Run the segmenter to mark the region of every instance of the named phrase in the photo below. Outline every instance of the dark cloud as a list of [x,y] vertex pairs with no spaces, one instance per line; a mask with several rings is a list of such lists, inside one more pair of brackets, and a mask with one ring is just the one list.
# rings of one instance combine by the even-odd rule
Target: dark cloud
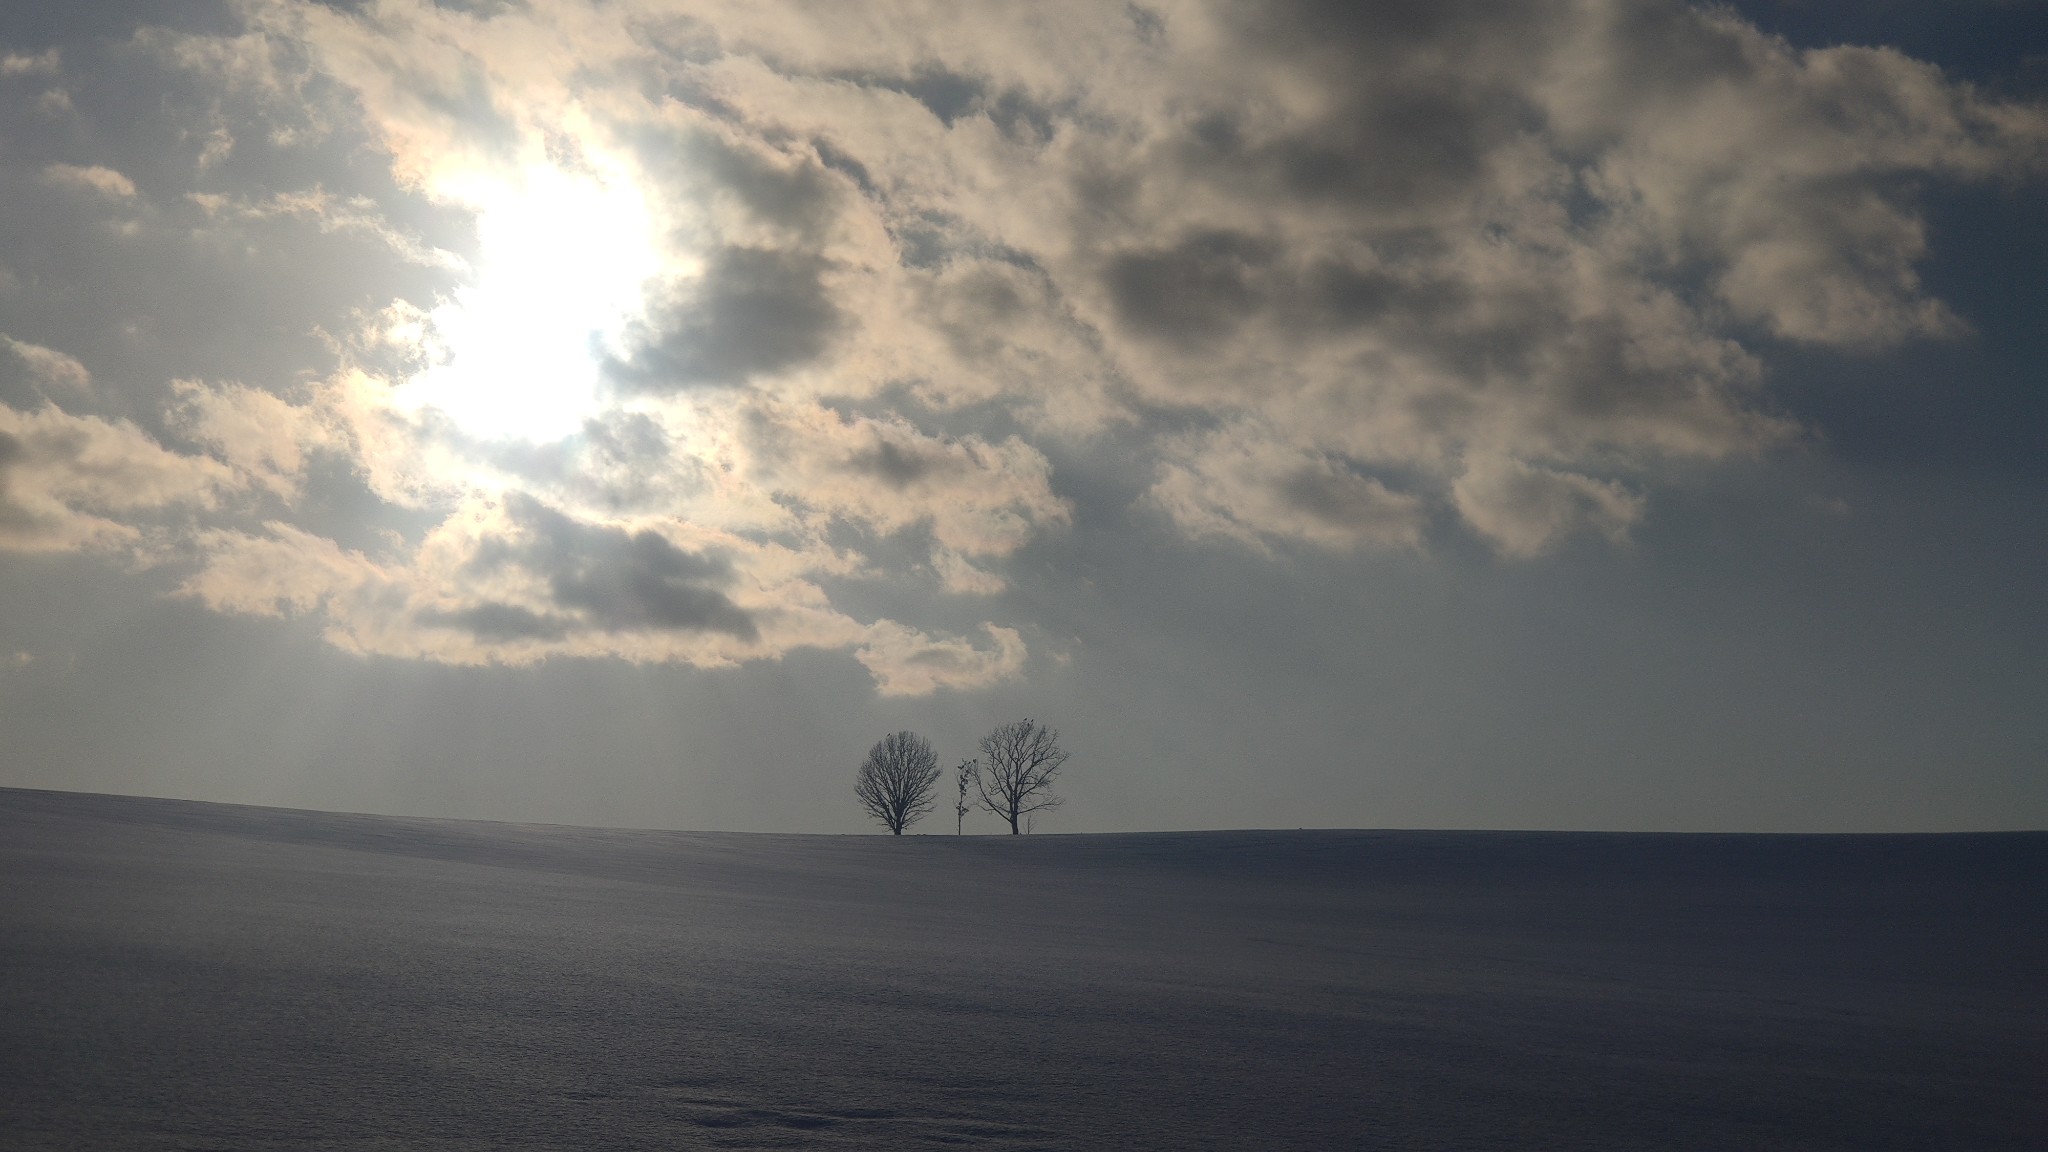
[[1224,230],[1208,230],[1192,234],[1170,248],[1126,253],[1111,260],[1103,279],[1119,320],[1134,333],[1186,348],[1220,341],[1246,320],[1262,301],[1253,279],[1274,261],[1272,244],[1242,233]]
[[1028,145],[1041,145],[1053,140],[1060,119],[1072,115],[1072,110],[1059,108],[1034,99],[1019,90],[1009,89],[984,104],[982,111],[1005,137],[1011,141]]
[[430,626],[448,627],[466,632],[482,640],[500,642],[534,639],[558,640],[573,630],[572,622],[561,618],[543,616],[524,607],[497,602],[486,602],[470,608],[451,612],[430,611],[421,613],[421,622]]
[[713,181],[727,190],[756,217],[801,236],[814,236],[828,224],[838,208],[842,186],[832,179],[821,164],[800,160],[793,162],[773,162],[760,153],[705,136],[687,154],[696,164],[699,178]]
[[1320,326],[1339,328],[1375,324],[1397,317],[1410,317],[1426,323],[1429,318],[1456,315],[1471,305],[1475,294],[1470,283],[1439,274],[1400,274],[1381,268],[1361,268],[1337,260],[1319,262],[1307,273],[1303,287],[1304,318]]
[[702,277],[662,310],[662,317],[643,326],[631,355],[610,365],[612,378],[627,391],[661,393],[702,385],[738,385],[758,376],[797,367],[822,355],[846,320],[824,284],[828,261],[814,254],[749,247],[726,247],[712,256]]
[[858,159],[834,146],[829,140],[820,138],[810,142],[820,161],[827,169],[840,173],[852,182],[863,192],[870,195],[876,194],[878,190],[868,169]]
[[785,152],[764,145],[747,145],[702,125],[679,130],[666,124],[639,129],[630,136],[650,174],[668,186],[691,189],[704,198],[727,198],[758,222],[798,240],[815,243],[841,210],[847,192],[840,178],[860,169],[858,160],[829,147]]
[[[1288,98],[1293,114],[1279,115],[1234,87],[1224,85],[1197,114],[1179,123],[1163,145],[1184,179],[1275,209],[1286,203],[1348,219],[1355,237],[1372,238],[1429,221],[1445,222],[1486,192],[1504,150],[1543,131],[1543,114],[1528,89],[1533,62],[1540,60],[1545,30],[1533,29],[1521,44],[1524,20],[1503,4],[1491,18],[1416,13],[1414,21],[1385,21],[1378,4],[1342,6],[1378,16],[1332,22],[1306,18],[1287,25],[1284,37],[1251,38],[1249,60],[1232,61],[1242,84],[1264,87],[1283,74],[1313,98]],[[1398,35],[1376,27],[1388,22]]]
[[[1194,353],[1225,341],[1244,325],[1269,319],[1282,329],[1313,338],[1354,330],[1369,331],[1451,362],[1469,361],[1475,336],[1491,346],[1484,356],[1496,363],[1503,343],[1526,343],[1537,320],[1526,307],[1541,302],[1511,300],[1501,286],[1477,285],[1428,256],[1417,259],[1415,242],[1396,237],[1384,245],[1389,257],[1385,266],[1363,266],[1323,256],[1304,267],[1276,241],[1225,230],[1203,230],[1168,248],[1124,253],[1110,261],[1103,276],[1118,322],[1134,334]],[[980,290],[992,320],[1020,310],[1025,302],[1006,282],[996,282]],[[1473,317],[1483,303],[1484,319]]]
[[976,78],[934,67],[921,70],[909,77],[895,78],[856,74],[843,77],[851,82],[901,93],[916,100],[949,128],[957,119],[975,110],[983,102],[986,92],[986,83]]
[[856,452],[848,458],[847,467],[850,471],[879,480],[889,487],[900,491],[933,474],[956,470],[960,465],[955,458],[878,438],[873,447]]
[[1036,145],[1052,139],[1063,111],[1015,87],[993,88],[987,80],[931,64],[906,76],[861,72],[836,72],[832,78],[864,87],[900,93],[918,102],[947,128],[953,128],[963,117],[985,116],[1007,140]]
[[[514,536],[489,538],[478,549],[469,567],[485,576],[512,566],[543,579],[556,606],[574,612],[585,626],[601,630],[664,630],[718,632],[751,641],[758,635],[754,620],[719,590],[733,581],[733,567],[725,558],[683,550],[652,530],[636,531],[579,521],[526,496],[515,494],[507,497],[507,517],[518,531]],[[559,635],[566,625],[559,619],[500,604],[487,603],[442,618],[483,637]]]
[[1518,125],[1514,107],[1506,101],[1490,101],[1451,75],[1369,89],[1336,110],[1330,120],[1250,148],[1225,159],[1247,171],[1272,173],[1267,180],[1296,197],[1311,201],[1328,201],[1352,207],[1411,208],[1463,197],[1482,175],[1490,151]]

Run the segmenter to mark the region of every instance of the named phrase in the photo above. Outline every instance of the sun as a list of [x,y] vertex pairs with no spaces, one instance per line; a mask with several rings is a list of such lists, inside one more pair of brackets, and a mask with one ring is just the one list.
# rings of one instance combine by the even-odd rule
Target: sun
[[644,287],[660,270],[660,252],[647,202],[629,173],[567,170],[537,163],[506,179],[481,182],[465,198],[475,203],[479,255],[471,279],[429,313],[431,364],[402,387],[407,407],[436,409],[477,439],[547,442],[575,433],[599,405],[600,372],[628,324],[644,310]]

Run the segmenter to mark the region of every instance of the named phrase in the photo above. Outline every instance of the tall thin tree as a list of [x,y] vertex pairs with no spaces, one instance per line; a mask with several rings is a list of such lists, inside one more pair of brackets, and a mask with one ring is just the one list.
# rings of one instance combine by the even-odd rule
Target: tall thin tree
[[935,803],[932,791],[942,771],[929,741],[913,732],[903,731],[886,736],[873,747],[857,770],[855,794],[864,809],[894,835],[901,835],[907,826],[931,811]]
[[1058,746],[1058,732],[1028,719],[997,727],[981,740],[984,765],[973,780],[981,806],[1008,822],[1012,835],[1019,834],[1020,818],[1029,813],[1054,809],[1064,801],[1050,792],[1055,777],[1071,754]]
[[956,784],[957,788],[956,809],[956,835],[964,834],[964,816],[972,807],[968,797],[969,788],[979,775],[979,761],[974,758],[961,762],[956,768]]

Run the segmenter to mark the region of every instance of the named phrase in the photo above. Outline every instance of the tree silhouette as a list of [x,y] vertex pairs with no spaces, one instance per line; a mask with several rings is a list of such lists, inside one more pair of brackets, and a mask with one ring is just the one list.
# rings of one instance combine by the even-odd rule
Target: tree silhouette
[[911,731],[901,731],[885,737],[871,749],[857,771],[855,795],[865,810],[895,835],[902,835],[903,829],[933,809],[933,788],[941,773],[935,753],[929,741]]
[[964,816],[972,807],[968,798],[969,788],[979,777],[979,760],[970,759],[960,763],[956,768],[956,782],[958,795],[956,801],[956,836],[964,833]]
[[982,806],[1009,823],[1011,834],[1019,834],[1019,819],[1029,813],[1057,808],[1063,801],[1049,792],[1055,776],[1071,754],[1058,746],[1058,732],[1027,719],[998,727],[983,738],[980,745],[986,765],[974,774],[973,782]]

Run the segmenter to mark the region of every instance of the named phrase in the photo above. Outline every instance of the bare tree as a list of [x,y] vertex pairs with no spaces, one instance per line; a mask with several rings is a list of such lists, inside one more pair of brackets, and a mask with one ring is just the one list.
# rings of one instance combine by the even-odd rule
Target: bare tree
[[895,835],[901,835],[905,827],[931,811],[934,805],[933,789],[941,773],[932,745],[925,738],[907,730],[886,736],[871,749],[857,771],[855,793],[863,808]]
[[981,806],[1008,822],[1012,835],[1019,834],[1019,819],[1029,813],[1057,808],[1063,801],[1049,792],[1054,778],[1070,754],[1058,746],[1058,732],[1027,719],[998,727],[982,739],[980,746],[987,765],[972,778]]
[[969,787],[979,779],[979,760],[970,759],[960,763],[956,768],[956,782],[958,793],[956,801],[956,835],[964,834],[964,816],[972,807],[968,798]]

